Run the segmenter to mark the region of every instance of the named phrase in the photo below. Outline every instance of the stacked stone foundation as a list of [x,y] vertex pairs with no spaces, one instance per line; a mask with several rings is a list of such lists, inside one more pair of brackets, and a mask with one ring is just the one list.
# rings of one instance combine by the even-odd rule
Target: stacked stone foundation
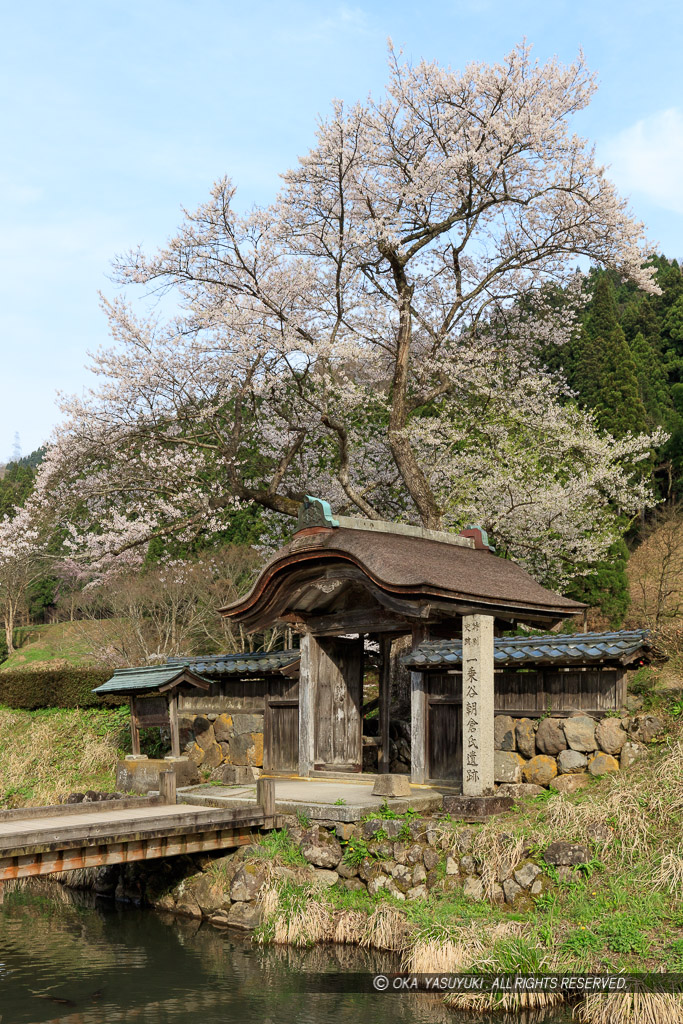
[[[224,776],[238,775],[250,778],[257,778],[263,765],[263,713],[234,713],[183,715],[179,721],[181,749],[194,765],[203,772],[210,772],[214,778],[220,779]],[[240,769],[234,772],[224,769]]]
[[[533,845],[503,844],[492,862],[478,853],[475,829],[446,827],[434,819],[401,820],[374,819],[351,825],[330,822],[303,829],[294,818],[287,820],[289,838],[301,853],[301,863],[287,867],[260,858],[258,846],[244,847],[224,855],[171,858],[167,861],[134,863],[96,869],[69,880],[67,884],[94,888],[99,895],[126,901],[151,905],[162,911],[209,920],[215,925],[252,930],[262,921],[262,892],[272,882],[314,886],[322,890],[332,887],[389,896],[396,902],[426,899],[430,893],[461,892],[465,898],[517,906],[540,895],[552,882],[547,869],[561,882],[581,879],[580,866],[590,860],[591,851],[583,845],[559,840],[532,857]],[[347,856],[361,850],[364,856]]]
[[518,718],[507,715],[497,715],[494,724],[494,778],[496,783],[514,795],[511,787],[526,786],[549,787],[569,793],[585,784],[590,777],[616,772],[628,766],[647,752],[647,744],[660,737],[664,727],[663,722],[654,715],[642,713],[631,716],[626,710],[619,715],[598,717],[577,710],[566,717]]

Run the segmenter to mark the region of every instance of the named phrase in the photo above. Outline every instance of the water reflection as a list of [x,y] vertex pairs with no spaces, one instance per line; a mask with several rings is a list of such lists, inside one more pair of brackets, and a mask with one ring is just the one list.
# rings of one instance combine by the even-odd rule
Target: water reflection
[[372,971],[399,969],[394,957],[347,947],[317,947],[307,950],[256,947],[248,941],[196,921],[95,900],[85,893],[72,893],[50,880],[36,880],[7,889],[0,911],[0,1023],[7,1024],[113,1024],[133,1022],[168,1024],[198,1020],[205,1024],[353,1024],[365,1018],[376,1024],[452,1024],[456,1016],[444,1008],[438,995],[386,996],[370,994],[312,994],[299,991],[300,972],[333,970]]

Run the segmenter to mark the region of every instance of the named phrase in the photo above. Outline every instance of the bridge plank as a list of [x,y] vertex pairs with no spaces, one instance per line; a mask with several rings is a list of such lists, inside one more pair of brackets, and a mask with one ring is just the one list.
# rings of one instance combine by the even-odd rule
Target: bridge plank
[[264,821],[263,811],[254,807],[231,809],[200,808],[188,805],[163,806],[158,805],[153,808],[135,809],[131,811],[95,812],[85,820],[85,816],[63,817],[56,819],[43,818],[0,823],[0,851],[4,853],[38,847],[52,850],[79,845],[132,840],[136,838],[191,833],[216,827],[260,826]]
[[113,844],[109,846],[78,846],[69,851],[61,851],[56,855],[35,852],[26,856],[0,857],[0,881],[100,866],[104,864],[117,864],[190,853],[214,851],[249,844],[253,838],[249,828],[230,828],[224,830],[201,832],[195,836],[181,835],[174,840],[164,836],[157,840],[146,839],[134,842]]
[[146,808],[163,805],[161,797],[144,795],[137,797],[125,797],[120,799],[98,802],[83,802],[76,804],[65,804],[25,807],[0,810],[0,823],[37,818],[63,817],[76,815],[91,814],[98,810],[105,808],[110,811],[122,809]]

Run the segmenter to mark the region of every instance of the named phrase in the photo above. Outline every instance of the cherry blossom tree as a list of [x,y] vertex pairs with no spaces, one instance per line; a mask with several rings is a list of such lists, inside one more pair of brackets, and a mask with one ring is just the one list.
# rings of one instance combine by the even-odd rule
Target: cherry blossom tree
[[369,517],[397,517],[438,529],[480,520],[539,575],[561,582],[574,564],[603,554],[617,529],[613,506],[632,514],[652,501],[636,470],[656,439],[630,436],[616,443],[574,407],[564,385],[543,369],[540,352],[549,339],[560,343],[572,333],[572,306],[544,300],[550,284],[578,297],[576,267],[581,258],[615,269],[644,289],[655,292],[642,225],[636,224],[586,142],[570,132],[570,117],[587,105],[596,86],[581,57],[571,65],[533,63],[529,48],[520,45],[499,65],[471,64],[461,73],[426,61],[407,65],[391,50],[387,94],[350,107],[335,103],[310,152],[289,172],[273,205],[240,212],[233,183],[222,179],[164,249],[149,256],[138,250],[116,261],[116,276],[123,287],[144,286],[148,294],[170,293],[178,302],[175,316],[141,315],[123,298],[104,303],[115,343],[93,357],[98,384],[86,397],[65,401],[65,419],[41,468],[34,504],[60,510],[74,553],[86,550],[90,560],[133,559],[152,535],[191,537],[220,530],[237,504],[253,501],[274,513],[294,515],[305,492],[326,496],[335,508]]
[[14,653],[14,632],[18,616],[25,604],[28,590],[45,573],[45,556],[41,533],[31,513],[21,509],[14,517],[4,517],[0,522],[0,616],[3,622],[8,654]]

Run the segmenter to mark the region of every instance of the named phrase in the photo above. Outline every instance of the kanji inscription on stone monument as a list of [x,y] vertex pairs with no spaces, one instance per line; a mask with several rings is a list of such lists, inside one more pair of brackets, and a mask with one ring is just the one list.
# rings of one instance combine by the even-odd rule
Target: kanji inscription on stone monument
[[474,796],[486,795],[493,792],[493,770],[494,748],[493,722],[494,716],[493,617],[480,615],[463,616],[462,623],[463,674],[462,678],[463,694],[463,783],[463,794]]

